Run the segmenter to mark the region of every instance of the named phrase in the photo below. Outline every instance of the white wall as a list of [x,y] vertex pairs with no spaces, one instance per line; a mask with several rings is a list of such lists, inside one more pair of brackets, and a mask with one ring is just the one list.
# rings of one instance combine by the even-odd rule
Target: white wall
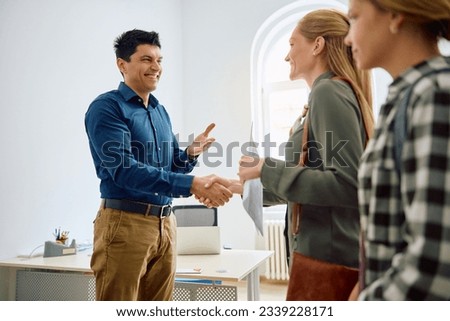
[[106,0],[102,1],[80,0],[0,0],[0,68],[2,72],[0,101],[1,113],[0,123],[2,155],[0,162],[0,259],[22,254],[28,254],[36,247],[53,238],[53,229],[60,226],[70,231],[69,237],[77,238],[77,242],[92,241],[92,222],[99,204],[99,191],[84,129],[84,114],[91,100],[102,92],[116,88],[122,78],[116,68],[113,47],[113,39],[125,30],[139,28],[159,31],[161,38],[163,52],[166,66],[157,95],[172,114],[175,127],[181,128],[183,121],[183,111],[181,107],[183,89],[182,76],[182,21],[180,0]]

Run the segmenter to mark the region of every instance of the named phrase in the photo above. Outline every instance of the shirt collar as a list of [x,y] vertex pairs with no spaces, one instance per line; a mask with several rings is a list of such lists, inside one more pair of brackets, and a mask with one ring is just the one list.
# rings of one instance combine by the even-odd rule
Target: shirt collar
[[[123,96],[126,101],[141,101],[142,99],[127,85],[122,81],[119,85],[118,90],[122,96]],[[150,93],[149,100],[149,106],[153,108],[155,108],[159,105],[159,101],[151,94]]]
[[314,81],[312,87],[314,87],[320,80],[325,79],[330,79],[335,76],[333,72],[331,71],[326,71],[317,77]]

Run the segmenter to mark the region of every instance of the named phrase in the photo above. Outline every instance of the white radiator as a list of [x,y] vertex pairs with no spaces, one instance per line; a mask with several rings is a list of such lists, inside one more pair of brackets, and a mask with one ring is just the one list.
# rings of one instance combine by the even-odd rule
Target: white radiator
[[286,260],[286,248],[284,236],[284,228],[285,222],[281,219],[276,220],[264,220],[264,233],[265,249],[268,250],[274,251],[274,255],[269,258],[266,262],[265,277],[272,280],[288,280],[289,278],[288,268]]

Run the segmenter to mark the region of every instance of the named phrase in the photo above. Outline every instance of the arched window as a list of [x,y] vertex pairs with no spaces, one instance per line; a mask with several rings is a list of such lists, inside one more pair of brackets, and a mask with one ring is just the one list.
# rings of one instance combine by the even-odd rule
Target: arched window
[[[347,12],[347,1],[331,0],[314,1],[302,0],[291,4],[280,9],[267,19],[259,29],[254,40],[251,53],[251,75],[253,135],[256,141],[261,142],[260,151],[262,155],[283,158],[282,145],[287,139],[290,126],[299,115],[304,105],[307,101],[309,90],[304,80],[293,81],[289,80],[290,67],[285,58],[289,50],[289,38],[298,21],[307,13],[317,9],[332,8]],[[268,142],[272,143],[269,149]]]

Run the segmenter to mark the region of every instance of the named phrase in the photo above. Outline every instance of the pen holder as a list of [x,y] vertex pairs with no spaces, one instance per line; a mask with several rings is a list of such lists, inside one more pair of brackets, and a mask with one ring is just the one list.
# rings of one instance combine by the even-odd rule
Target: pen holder
[[52,241],[46,241],[45,244],[44,252],[43,257],[53,257],[58,256],[71,255],[76,254],[77,250],[76,242],[74,238],[71,243],[69,247],[63,244]]

